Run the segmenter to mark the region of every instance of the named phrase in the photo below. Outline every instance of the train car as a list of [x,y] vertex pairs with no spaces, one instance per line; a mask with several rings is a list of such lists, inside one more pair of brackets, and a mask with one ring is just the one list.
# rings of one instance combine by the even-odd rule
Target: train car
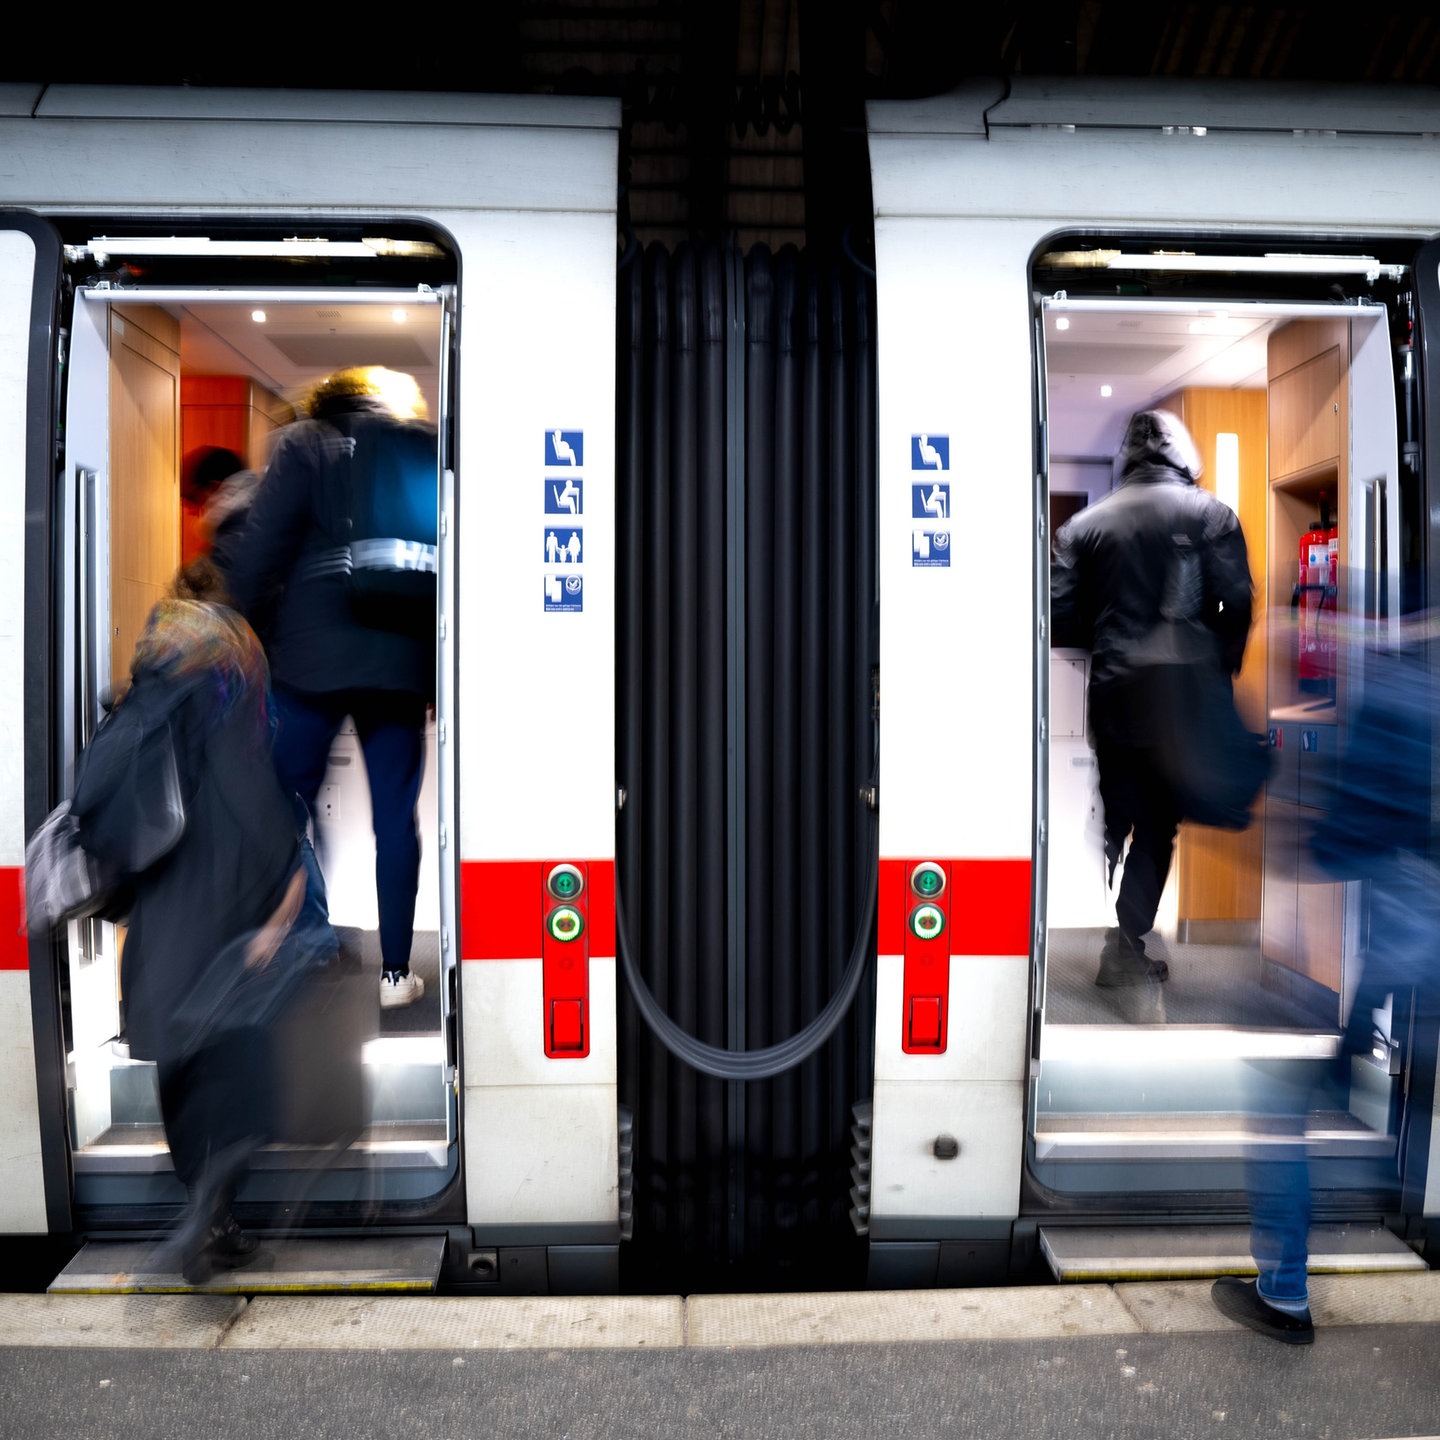
[[[1113,81],[1016,81],[922,102],[870,106],[879,341],[879,515],[883,692],[879,972],[869,1205],[873,1272],[914,1281],[963,1275],[1009,1252],[1027,1228],[1059,1274],[1120,1274],[1167,1268],[1246,1264],[1245,1231],[1227,1242],[1200,1223],[1242,1219],[1247,1075],[1329,1054],[1351,1001],[1367,920],[1363,885],[1333,883],[1306,864],[1303,837],[1330,802],[1328,784],[1366,678],[1364,643],[1435,601],[1430,330],[1436,323],[1435,105],[1428,94]],[[1063,519],[1112,488],[1112,463],[1130,413],[1159,404],[1183,418],[1205,458],[1203,478],[1241,517],[1256,589],[1256,620],[1236,696],[1251,731],[1268,735],[1276,763],[1250,827],[1240,834],[1183,826],[1160,919],[1172,970],[1158,1006],[1127,1014],[1093,986],[1100,945],[1115,912],[1102,867],[1095,765],[1086,730],[1087,653],[1052,647],[1047,633],[1050,538]],[[1311,1263],[1340,1265],[1361,1231],[1410,1264],[1439,1202],[1434,1034],[1409,1024],[1407,996],[1375,1014],[1374,1054],[1310,1124],[1320,1211],[1355,1227],[1329,1237]],[[1318,530],[1338,562],[1324,612],[1299,567]],[[914,923],[926,903],[947,911],[943,935]],[[1380,1219],[1413,1246],[1390,1245]]]
[[[274,1222],[423,1229],[442,1238],[473,1213],[494,1227],[449,1257],[478,1281],[498,1284],[500,1244],[534,1270],[526,1239],[540,1237],[538,1288],[613,1288],[620,1220],[614,988],[613,531],[615,261],[618,105],[607,101],[143,91],[7,85],[0,94],[3,150],[5,644],[12,676],[4,704],[5,1075],[15,1101],[4,1120],[0,1232],[104,1235],[156,1223],[181,1198],[159,1122],[153,1068],[127,1053],[122,936],[113,925],[84,921],[57,938],[22,934],[22,853],[26,835],[72,784],[73,763],[189,541],[181,483],[187,456],[223,446],[257,471],[306,386],[343,365],[380,365],[414,375],[440,433],[434,480],[439,532],[438,677],[421,802],[424,859],[413,961],[427,994],[375,1029],[364,1050],[365,1131],[342,1159],[320,1171],[303,1147],[271,1147],[242,1199]],[[365,783],[353,726],[339,736],[316,818],[335,924],[373,942],[374,868]],[[341,1080],[305,1060],[302,1033],[291,1084],[322,1089]],[[559,897],[586,922],[580,936],[546,922]],[[458,764],[463,713],[475,759]],[[565,550],[547,552],[546,530],[564,526]]]
[[[383,364],[415,375],[438,423],[438,688],[421,806],[426,854],[413,963],[427,981],[424,1007],[388,1012],[364,1050],[365,1131],[341,1156],[271,1145],[238,1198],[242,1219],[269,1233],[380,1237],[424,1249],[423,1284],[508,1290],[966,1284],[1030,1274],[1039,1254],[1063,1277],[1244,1268],[1247,1074],[1335,1055],[1364,946],[1366,890],[1312,875],[1296,838],[1317,815],[1365,679],[1363,643],[1433,603],[1427,324],[1437,317],[1436,103],[1426,93],[1015,80],[868,110],[875,240],[828,255],[618,243],[618,105],[586,99],[0,88],[0,293],[4,644],[25,684],[0,705],[6,918],[0,1017],[7,1082],[0,1234],[89,1237],[105,1257],[77,1274],[115,1273],[113,1244],[159,1233],[182,1199],[158,1120],[153,1071],[125,1046],[123,935],[97,921],[23,934],[23,841],[70,788],[74,762],[186,542],[180,474],[196,447],[224,443],[257,468],[303,386],[342,364]],[[1090,982],[1114,901],[1104,879],[1085,703],[1089,656],[1048,642],[1049,537],[1065,517],[1104,494],[1128,413],[1160,403],[1180,413],[1202,449],[1207,483],[1241,516],[1257,588],[1256,623],[1236,695],[1276,762],[1247,831],[1182,830],[1160,918],[1172,972],[1159,1009],[1107,1000]],[[1434,1035],[1412,1026],[1403,994],[1375,1013],[1375,1051],[1312,1123],[1322,1266],[1418,1265],[1439,1207]],[[314,821],[335,919],[374,963],[373,859],[356,737],[342,732]],[[1297,566],[1330,564],[1337,570],[1328,615]],[[412,1283],[383,1256],[359,1284]]]

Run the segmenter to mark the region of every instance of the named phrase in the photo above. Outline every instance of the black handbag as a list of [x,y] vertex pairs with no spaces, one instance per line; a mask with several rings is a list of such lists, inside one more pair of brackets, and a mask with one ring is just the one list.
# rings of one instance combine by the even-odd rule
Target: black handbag
[[1270,771],[1272,754],[1265,736],[1247,730],[1236,708],[1231,681],[1217,663],[1147,665],[1136,675],[1141,713],[1147,717],[1156,767],[1169,785],[1185,819],[1203,825],[1232,830],[1245,830],[1251,821],[1251,807]]

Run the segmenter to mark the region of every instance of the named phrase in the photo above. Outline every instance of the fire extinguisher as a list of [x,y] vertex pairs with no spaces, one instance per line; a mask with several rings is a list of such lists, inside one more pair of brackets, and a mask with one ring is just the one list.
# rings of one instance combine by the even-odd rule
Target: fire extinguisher
[[1320,517],[1299,539],[1298,578],[1293,600],[1299,611],[1297,670],[1301,691],[1330,695],[1334,694],[1336,647],[1335,610],[1338,588],[1338,528],[1330,523],[1328,497],[1322,492],[1318,498]]

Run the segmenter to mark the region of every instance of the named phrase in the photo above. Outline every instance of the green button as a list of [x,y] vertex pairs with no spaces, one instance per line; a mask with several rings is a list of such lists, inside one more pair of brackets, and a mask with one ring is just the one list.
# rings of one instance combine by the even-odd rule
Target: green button
[[943,912],[937,906],[926,904],[917,907],[910,915],[910,928],[919,938],[927,940],[936,938],[943,932],[945,921]]
[[583,918],[579,911],[569,906],[560,906],[551,912],[547,920],[547,927],[552,937],[559,941],[566,942],[576,940],[583,931]]

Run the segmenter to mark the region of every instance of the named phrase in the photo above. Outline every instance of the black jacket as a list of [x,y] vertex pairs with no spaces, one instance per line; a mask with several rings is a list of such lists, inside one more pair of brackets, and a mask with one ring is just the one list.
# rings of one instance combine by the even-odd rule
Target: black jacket
[[[274,682],[300,692],[321,693],[350,689],[401,690],[433,698],[435,638],[433,622],[424,634],[367,626],[354,615],[346,575],[327,560],[349,541],[350,503],[347,466],[340,462],[344,441],[362,427],[421,423],[393,421],[378,403],[357,396],[327,410],[323,418],[294,423],[279,438],[226,578],[237,606],[265,640]],[[271,598],[278,582],[279,602]]]
[[201,685],[187,685],[172,720],[175,752],[186,809],[185,833],[176,848],[137,880],[123,957],[125,1008],[132,1056],[172,1062],[192,1052],[204,1037],[205,1028],[244,976],[244,942],[272,915],[301,859],[294,805],[281,789],[270,757],[262,672],[237,695],[235,675],[214,674]]
[[1180,452],[1169,443],[1163,427],[1138,437],[1120,457],[1121,486],[1077,515],[1058,532],[1051,570],[1051,638],[1054,645],[1091,649],[1090,710],[1098,733],[1121,741],[1127,685],[1142,667],[1166,664],[1212,664],[1230,674],[1239,670],[1252,617],[1252,585],[1245,542],[1236,516],[1225,504],[1195,485]]

